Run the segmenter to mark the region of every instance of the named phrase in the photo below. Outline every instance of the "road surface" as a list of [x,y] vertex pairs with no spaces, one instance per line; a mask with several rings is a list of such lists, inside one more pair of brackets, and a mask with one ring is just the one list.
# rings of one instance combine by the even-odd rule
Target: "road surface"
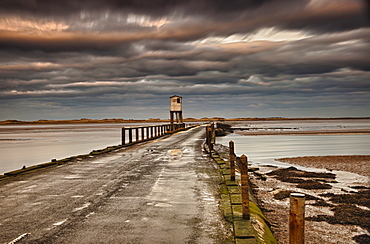
[[200,149],[205,135],[205,127],[198,127],[147,143],[130,147],[106,154],[22,175],[0,182],[0,243],[147,243],[223,243],[229,235],[221,212],[218,207],[218,186],[220,179],[216,167],[210,158]]

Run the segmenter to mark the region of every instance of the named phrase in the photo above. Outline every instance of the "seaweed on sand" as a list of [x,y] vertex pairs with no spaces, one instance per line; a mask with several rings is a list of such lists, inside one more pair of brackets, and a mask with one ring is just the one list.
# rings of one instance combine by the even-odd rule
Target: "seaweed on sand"
[[356,225],[360,226],[370,231],[370,210],[367,209],[370,207],[370,188],[356,193],[344,194],[331,194],[333,193],[326,194],[322,194],[319,196],[328,197],[330,201],[338,205],[330,209],[334,212],[334,216],[324,215],[319,215],[312,217],[306,218],[307,220],[316,221],[325,221],[331,224]]
[[[335,179],[336,175],[332,173],[327,173],[309,172],[296,169],[298,168],[293,167],[289,167],[289,168],[282,169],[278,169],[268,173],[266,174],[273,176],[277,179],[284,182],[297,183],[298,183],[297,187],[299,188],[308,189],[328,189],[332,188],[332,186],[326,183],[319,182],[324,178]],[[308,180],[302,178],[312,178]]]

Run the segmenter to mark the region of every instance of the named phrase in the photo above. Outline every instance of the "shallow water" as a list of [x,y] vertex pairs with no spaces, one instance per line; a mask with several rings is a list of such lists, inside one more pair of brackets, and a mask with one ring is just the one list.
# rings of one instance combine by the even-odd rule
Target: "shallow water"
[[227,146],[230,140],[234,141],[235,152],[238,156],[245,154],[251,162],[262,164],[272,164],[282,166],[286,166],[289,164],[272,161],[275,159],[286,157],[313,156],[340,155],[370,155],[370,135],[366,134],[336,135],[274,135],[252,136],[244,136],[235,134],[231,134],[224,137],[217,137],[217,143]]
[[121,128],[124,127],[145,125],[141,124],[124,123],[126,124],[70,124],[48,125],[22,125],[0,126],[0,153],[1,157],[0,166],[0,174],[26,166],[30,166],[41,163],[50,162],[51,159],[61,159],[72,156],[90,153],[93,149],[102,149],[111,146],[119,145],[121,142]]

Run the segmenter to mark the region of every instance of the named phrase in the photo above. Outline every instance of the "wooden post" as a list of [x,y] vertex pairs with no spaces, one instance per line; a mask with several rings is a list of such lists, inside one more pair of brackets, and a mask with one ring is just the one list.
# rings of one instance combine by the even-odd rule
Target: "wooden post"
[[121,144],[124,145],[125,145],[125,127],[122,127],[121,138]]
[[136,138],[136,142],[140,141],[139,140],[139,128],[137,128],[139,127],[135,128],[135,133],[136,135],[135,134]]
[[170,131],[174,131],[174,112],[172,111],[170,111]]
[[291,193],[290,196],[290,205],[289,226],[289,243],[292,244],[304,244],[304,232],[305,204],[305,195],[300,193]]
[[231,181],[235,181],[235,156],[234,147],[234,143],[235,142],[231,141],[229,143],[229,152],[230,156],[229,158],[230,174],[230,179]]
[[210,135],[209,131],[210,129],[208,124],[206,127],[206,143],[208,147],[209,153],[210,151],[210,140],[209,135]]
[[240,159],[241,159],[240,172],[241,170],[241,178],[242,198],[242,209],[243,219],[250,219],[249,200],[249,185],[248,180],[249,182],[248,175],[248,161],[246,156],[244,155],[242,155]]
[[146,127],[146,139],[149,139],[149,127]]
[[215,125],[213,122],[211,125],[212,130],[211,133],[211,143],[214,144],[216,143],[216,138],[215,129]]
[[132,128],[130,128],[128,129],[129,133],[129,143],[132,143]]
[[212,127],[210,126],[208,126],[208,143],[210,154],[213,149],[212,136]]

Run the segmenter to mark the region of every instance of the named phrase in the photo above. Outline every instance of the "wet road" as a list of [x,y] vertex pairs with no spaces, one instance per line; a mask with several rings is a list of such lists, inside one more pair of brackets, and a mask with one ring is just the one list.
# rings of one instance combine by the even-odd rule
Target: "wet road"
[[223,243],[227,235],[223,217],[218,207],[218,186],[220,180],[215,164],[200,150],[206,132],[203,126],[179,133],[166,138],[120,150],[116,152],[28,174],[0,182],[0,243],[8,243],[18,238],[20,243]]

